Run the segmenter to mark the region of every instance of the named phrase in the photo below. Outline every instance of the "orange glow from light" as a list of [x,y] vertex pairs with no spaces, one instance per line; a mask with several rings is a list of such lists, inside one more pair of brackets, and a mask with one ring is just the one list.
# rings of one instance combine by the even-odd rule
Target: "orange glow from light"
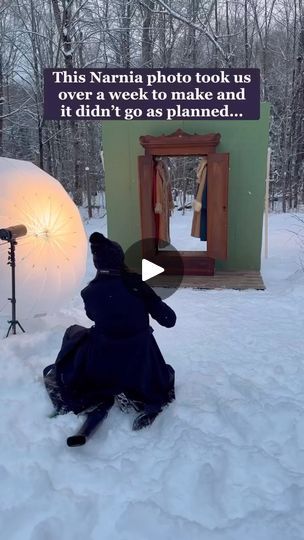
[[[79,288],[86,269],[87,247],[87,239],[78,209],[59,182],[31,163],[7,158],[0,158],[0,184],[1,188],[0,207],[0,227],[4,228],[21,223],[27,227],[27,235],[17,239],[16,256],[16,270],[18,313],[33,314],[57,310],[66,303]],[[10,269],[7,265],[7,243],[0,243],[0,267],[1,271],[0,290],[0,313],[9,313],[10,304],[7,299],[10,295]]]

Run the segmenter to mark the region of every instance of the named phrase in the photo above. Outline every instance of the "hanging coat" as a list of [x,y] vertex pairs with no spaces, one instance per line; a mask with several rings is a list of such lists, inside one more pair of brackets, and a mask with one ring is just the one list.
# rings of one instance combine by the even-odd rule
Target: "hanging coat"
[[198,166],[197,173],[197,190],[195,198],[193,202],[193,210],[194,208],[192,224],[191,236],[199,238],[202,240],[207,240],[207,158],[203,157],[200,161]]
[[201,218],[200,229],[200,240],[203,241],[207,241],[207,197],[208,185],[207,181],[206,181],[203,193],[202,200]]
[[162,208],[159,203],[161,202],[159,200],[157,203],[157,199],[159,196],[159,187],[157,191],[157,168],[156,163],[153,169],[153,182],[152,187],[153,191],[152,192],[153,204],[155,220],[155,233],[157,241],[159,239],[160,221],[160,214],[159,210]]
[[156,163],[155,172],[154,206],[154,211],[156,215],[156,221],[158,233],[158,238],[160,247],[165,247],[170,241],[170,233],[169,224],[170,216],[174,208],[174,204],[172,194],[168,168],[163,160],[160,160]]
[[144,403],[148,411],[160,411],[163,406],[171,400],[174,393],[174,369],[166,364],[159,348],[153,336],[153,331],[149,324],[149,314],[163,326],[172,327],[176,320],[175,314],[137,274],[116,275],[100,274],[81,292],[87,315],[96,324],[89,329],[78,326],[69,327],[65,335],[55,365],[46,367],[51,369],[64,407],[77,413],[121,393],[125,394],[130,399],[139,401]]

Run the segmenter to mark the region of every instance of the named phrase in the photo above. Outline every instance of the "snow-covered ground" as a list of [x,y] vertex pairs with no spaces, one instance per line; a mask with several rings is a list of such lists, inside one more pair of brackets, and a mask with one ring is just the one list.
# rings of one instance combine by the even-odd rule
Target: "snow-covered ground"
[[[83,312],[81,299],[77,295],[67,308],[43,319],[22,322],[28,333],[1,340],[0,376],[1,394],[0,437],[0,509],[1,537],[6,540],[297,540],[304,539],[304,274],[301,268],[301,249],[294,232],[300,226],[294,215],[270,215],[270,257],[263,261],[263,274],[267,287],[267,291],[202,291],[180,290],[167,301],[178,315],[177,327],[168,330],[153,323],[156,337],[166,359],[176,370],[176,401],[161,414],[150,428],[139,432],[131,432],[133,415],[124,415],[114,407],[103,426],[86,446],[72,449],[66,446],[66,437],[74,432],[83,420],[71,414],[48,419],[51,406],[41,380],[42,368],[53,361],[58,351],[65,328],[74,322],[90,325]],[[100,221],[92,220],[87,230],[101,229]],[[0,320],[0,329],[3,336],[8,326],[3,316]],[[90,261],[86,281],[94,275]]]
[[183,251],[206,251],[207,247],[207,242],[203,242],[199,239],[191,236],[192,221],[193,213],[193,209],[186,209],[184,217],[178,210],[175,210],[170,219],[170,239],[173,246],[178,250]]

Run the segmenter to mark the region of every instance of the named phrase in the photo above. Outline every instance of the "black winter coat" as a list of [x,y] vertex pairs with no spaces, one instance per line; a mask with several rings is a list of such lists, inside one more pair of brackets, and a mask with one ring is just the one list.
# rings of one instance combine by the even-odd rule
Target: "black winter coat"
[[87,285],[81,292],[87,316],[96,324],[89,329],[77,326],[71,327],[66,331],[54,368],[54,374],[67,410],[72,410],[77,413],[101,401],[123,393],[130,399],[144,402],[148,410],[159,411],[167,403],[174,392],[174,369],[165,363],[164,359],[152,334],[153,330],[149,324],[149,314],[160,324],[169,328],[175,325],[176,315],[137,274],[125,273],[116,275],[97,273],[96,278]]

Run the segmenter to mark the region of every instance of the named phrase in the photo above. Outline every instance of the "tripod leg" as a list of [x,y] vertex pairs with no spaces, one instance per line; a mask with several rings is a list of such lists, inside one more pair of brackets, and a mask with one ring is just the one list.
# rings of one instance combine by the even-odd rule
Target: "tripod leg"
[[19,321],[16,321],[16,325],[18,325],[22,331],[24,334],[25,332],[25,331],[23,327],[22,326]]
[[6,335],[6,339],[8,337],[13,326],[13,324],[11,321]]
[[16,266],[15,251],[15,247],[17,243],[15,239],[9,240],[10,244],[9,252],[8,257],[8,263],[11,267],[12,271],[12,297],[8,299],[11,301],[12,309],[12,317],[10,321],[8,321],[9,327],[6,337],[9,336],[11,329],[14,335],[16,335],[16,330],[17,324],[23,333],[25,333],[25,331],[19,322],[16,318],[16,285],[15,270]]
[[21,324],[20,325],[19,321],[8,321],[9,323],[9,328],[6,335],[6,339],[8,337],[12,329],[14,336],[16,333],[16,326],[18,325],[24,334],[25,332],[25,331]]

